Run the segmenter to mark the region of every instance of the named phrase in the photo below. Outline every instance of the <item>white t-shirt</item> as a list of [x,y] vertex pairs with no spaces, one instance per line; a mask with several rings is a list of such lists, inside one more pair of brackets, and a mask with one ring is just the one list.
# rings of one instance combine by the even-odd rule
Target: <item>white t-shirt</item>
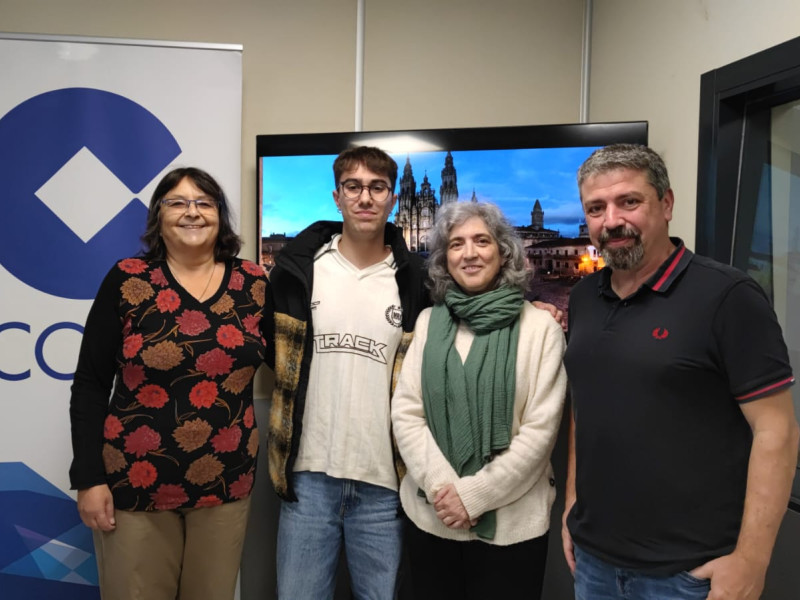
[[311,312],[314,335],[314,344],[303,418],[303,429],[294,470],[323,472],[332,477],[358,480],[396,490],[398,486],[394,465],[390,432],[390,385],[395,354],[402,336],[400,297],[395,277],[396,265],[391,254],[384,260],[364,269],[358,269],[338,251],[339,235],[318,251],[315,257]]

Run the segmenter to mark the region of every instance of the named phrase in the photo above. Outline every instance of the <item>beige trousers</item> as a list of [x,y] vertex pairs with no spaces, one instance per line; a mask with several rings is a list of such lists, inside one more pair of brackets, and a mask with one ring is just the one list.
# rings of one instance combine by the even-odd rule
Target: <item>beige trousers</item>
[[116,528],[110,532],[94,532],[94,543],[97,556],[101,596],[102,600],[233,600],[249,511],[250,497],[215,507],[182,509],[152,512],[115,510]]

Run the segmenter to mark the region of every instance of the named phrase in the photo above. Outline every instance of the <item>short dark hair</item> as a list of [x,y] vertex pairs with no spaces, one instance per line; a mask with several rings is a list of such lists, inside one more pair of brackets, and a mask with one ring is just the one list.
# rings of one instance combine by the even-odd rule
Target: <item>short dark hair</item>
[[430,253],[428,261],[428,286],[431,291],[431,298],[436,303],[442,303],[448,290],[457,285],[447,269],[447,252],[450,234],[453,228],[462,224],[472,217],[479,217],[483,222],[498,245],[501,261],[500,271],[497,282],[498,286],[505,285],[516,288],[525,293],[530,277],[530,272],[527,267],[521,240],[514,228],[496,205],[491,203],[466,201],[448,203],[438,209],[430,241]]
[[219,229],[214,251],[215,260],[222,261],[235,257],[239,253],[242,244],[241,239],[234,231],[231,224],[230,209],[224,192],[221,187],[211,175],[200,169],[193,167],[183,167],[172,170],[163,177],[156,187],[150,201],[145,233],[141,237],[144,247],[144,258],[149,260],[166,259],[166,248],[160,233],[160,219],[161,201],[169,191],[176,187],[184,178],[188,178],[203,192],[216,200],[218,205],[219,221]]
[[386,152],[376,147],[361,146],[345,150],[338,155],[333,164],[333,169],[337,190],[343,173],[354,170],[361,164],[374,173],[387,176],[390,181],[390,188],[394,190],[397,178],[398,168],[397,163]]
[[587,178],[600,174],[621,169],[630,169],[645,172],[651,185],[655,188],[659,199],[663,198],[667,191],[671,187],[666,166],[661,156],[647,146],[636,144],[613,144],[594,151],[579,168],[577,178],[579,188]]

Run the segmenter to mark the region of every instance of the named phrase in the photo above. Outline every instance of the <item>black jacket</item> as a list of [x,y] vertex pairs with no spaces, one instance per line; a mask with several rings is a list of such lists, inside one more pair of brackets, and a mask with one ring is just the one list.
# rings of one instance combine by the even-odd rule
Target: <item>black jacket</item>
[[[320,247],[329,242],[333,235],[342,231],[342,222],[319,221],[308,227],[282,249],[270,274],[270,284],[267,289],[265,316],[268,323],[267,364],[275,371],[275,381],[268,427],[268,457],[270,478],[278,495],[285,500],[296,500],[292,485],[292,473],[299,446],[313,344],[313,327],[310,304],[313,281],[314,256]],[[413,330],[418,314],[431,303],[424,285],[425,274],[423,257],[409,252],[400,229],[389,223],[385,230],[385,243],[391,247],[397,267],[396,277],[402,308],[402,338],[395,357],[392,378],[392,392],[404,357],[413,335]],[[395,447],[395,465],[399,478],[404,474],[404,468]]]

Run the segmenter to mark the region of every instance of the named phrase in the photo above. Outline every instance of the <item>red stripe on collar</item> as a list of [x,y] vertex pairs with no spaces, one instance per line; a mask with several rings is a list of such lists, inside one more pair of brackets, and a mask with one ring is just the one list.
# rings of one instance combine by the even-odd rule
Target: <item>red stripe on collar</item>
[[674,271],[678,264],[681,258],[684,254],[686,250],[685,244],[675,256],[672,262],[669,266],[665,271],[659,280],[653,285],[651,289],[655,291],[659,291],[669,277]]

